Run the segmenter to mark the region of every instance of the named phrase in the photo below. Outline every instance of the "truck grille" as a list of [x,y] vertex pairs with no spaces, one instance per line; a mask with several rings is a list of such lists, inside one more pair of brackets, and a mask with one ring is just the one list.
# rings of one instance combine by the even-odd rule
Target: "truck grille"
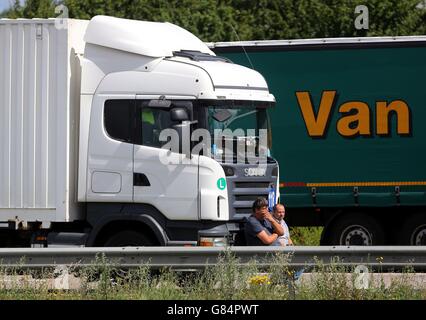
[[235,195],[235,201],[251,201],[251,202],[255,201],[257,197],[263,197],[267,199],[268,198],[268,194],[261,194],[259,195]]
[[235,182],[235,187],[238,188],[269,188],[270,181],[266,181],[268,182]]
[[[229,203],[229,208],[230,220],[237,221],[249,216],[252,212],[252,205],[256,198],[261,197],[268,199],[268,195],[271,184],[275,186],[277,180],[277,176],[272,176],[272,171],[279,165],[275,162],[268,162],[265,176],[257,177],[251,177],[245,176],[245,169],[248,168],[253,167],[253,165],[243,164],[233,164],[231,165],[234,170],[234,176],[227,176],[227,180]],[[228,162],[226,165],[231,166]]]

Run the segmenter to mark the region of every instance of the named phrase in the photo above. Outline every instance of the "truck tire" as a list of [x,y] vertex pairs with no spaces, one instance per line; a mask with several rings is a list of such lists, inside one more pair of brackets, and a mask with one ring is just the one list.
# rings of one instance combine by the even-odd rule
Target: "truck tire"
[[343,216],[330,225],[327,229],[329,244],[334,245],[383,245],[385,241],[385,238],[383,229],[377,221],[369,215],[361,214],[352,214]]
[[137,231],[133,230],[124,230],[112,235],[104,244],[105,247],[113,247],[136,246],[155,246],[154,242],[150,238],[143,234]]
[[408,219],[402,228],[400,233],[399,240],[399,244],[404,245],[426,245],[426,214],[416,214]]

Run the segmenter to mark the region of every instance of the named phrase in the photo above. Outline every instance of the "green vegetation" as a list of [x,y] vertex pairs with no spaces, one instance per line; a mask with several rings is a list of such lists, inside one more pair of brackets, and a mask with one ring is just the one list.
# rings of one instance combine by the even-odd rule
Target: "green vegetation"
[[[58,3],[68,6],[70,18],[89,19],[96,15],[108,15],[132,19],[155,21],[169,21],[189,30],[205,41],[221,41],[331,37],[412,35],[426,34],[426,8],[419,5],[422,0],[371,0],[367,2],[363,0],[220,0],[27,0],[22,7],[18,0],[16,0],[11,10],[0,15],[11,18],[56,17],[54,8]],[[354,26],[354,21],[358,14],[355,13],[355,6],[367,4],[369,11],[369,30],[357,30]]]
[[315,246],[320,245],[321,234],[323,230],[323,227],[294,227],[290,228],[290,235],[295,245],[308,246]]
[[311,278],[306,281],[293,281],[293,272],[288,266],[289,256],[281,254],[271,257],[271,266],[263,269],[253,261],[248,266],[240,267],[238,261],[230,252],[226,252],[221,258],[218,264],[201,272],[184,273],[167,269],[153,273],[146,264],[129,272],[107,263],[104,258],[99,259],[98,267],[82,268],[74,268],[71,272],[80,278],[77,286],[69,290],[54,289],[51,284],[54,277],[52,269],[36,273],[24,270],[0,268],[0,299],[53,299],[57,300],[66,299],[101,300],[118,299],[175,299],[179,300],[196,299],[222,300],[253,299],[348,299],[353,300],[370,299],[426,299],[426,288],[413,288],[413,272],[405,272],[403,277],[386,284],[382,281],[365,289],[357,289],[356,284],[357,278],[353,270],[338,265],[326,266],[319,264],[310,272]]

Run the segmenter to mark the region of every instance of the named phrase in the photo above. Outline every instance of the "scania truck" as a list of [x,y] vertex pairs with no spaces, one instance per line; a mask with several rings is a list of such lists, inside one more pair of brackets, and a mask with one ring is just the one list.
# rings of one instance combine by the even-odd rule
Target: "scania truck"
[[280,164],[280,200],[287,206],[286,217],[290,226],[323,226],[321,243],[331,245],[381,245],[385,244],[414,245],[426,245],[426,126],[424,122],[426,118],[426,36],[380,37],[257,41],[218,43],[212,43],[208,46],[216,53],[261,72],[277,100],[277,108],[271,109],[272,141],[272,153]]
[[[272,191],[275,202],[278,195],[278,163],[271,157],[267,145],[262,147],[260,133],[270,131],[267,111],[276,104],[264,78],[260,73],[215,55],[202,41],[187,31],[173,24],[130,20],[98,16],[89,21],[66,19],[0,19],[0,246],[111,246],[220,245],[237,243],[243,217],[250,214],[252,202],[258,196],[268,197]],[[234,145],[243,146],[243,151],[254,146],[254,156],[266,160],[255,162],[232,151]],[[169,128],[178,135],[178,149],[164,148],[173,138],[161,136]],[[197,130],[209,133],[206,139],[191,139],[189,151],[184,147],[185,137],[193,138]],[[213,139],[216,130],[227,130],[232,133]]]

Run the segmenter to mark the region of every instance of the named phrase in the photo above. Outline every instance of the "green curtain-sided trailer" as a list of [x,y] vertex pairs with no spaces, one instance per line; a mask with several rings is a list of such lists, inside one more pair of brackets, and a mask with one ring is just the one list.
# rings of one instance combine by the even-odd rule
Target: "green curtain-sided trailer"
[[277,105],[269,114],[272,126],[273,155],[280,163],[280,201],[287,205],[288,220],[291,225],[325,226],[322,238],[322,244],[360,245],[373,244],[403,244],[426,245],[426,36],[412,37],[240,42],[211,44],[217,54],[229,58],[234,62],[254,68],[264,75],[271,91],[276,97]]

